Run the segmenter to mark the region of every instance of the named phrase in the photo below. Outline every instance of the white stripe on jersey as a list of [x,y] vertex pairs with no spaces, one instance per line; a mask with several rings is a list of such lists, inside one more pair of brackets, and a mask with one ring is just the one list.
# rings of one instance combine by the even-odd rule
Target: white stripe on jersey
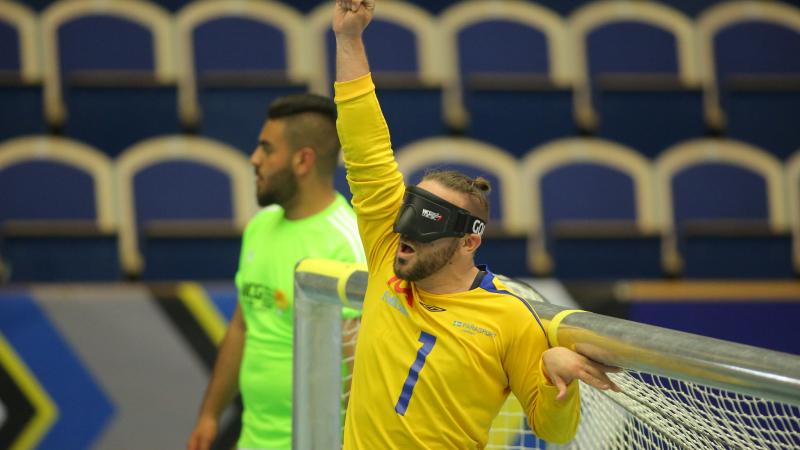
[[334,212],[334,214],[340,216],[343,222],[351,233],[359,249],[359,253],[363,256],[364,254],[363,243],[361,240],[359,232],[358,225],[355,215],[350,208],[341,208]]
[[330,223],[336,227],[348,241],[351,247],[356,262],[362,263],[366,261],[364,254],[363,245],[357,230],[357,224],[354,217],[343,208],[337,208],[327,219]]

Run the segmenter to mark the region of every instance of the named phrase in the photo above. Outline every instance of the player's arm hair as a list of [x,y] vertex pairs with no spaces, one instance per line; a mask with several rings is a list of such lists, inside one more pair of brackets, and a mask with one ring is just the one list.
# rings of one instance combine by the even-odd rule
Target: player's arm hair
[[238,391],[239,372],[243,353],[246,330],[245,322],[238,304],[220,345],[212,374],[200,409],[199,416],[212,417],[217,420],[222,412],[231,402]]
[[372,18],[372,11],[375,6],[375,0],[357,0],[356,11],[350,11],[338,1],[334,14],[333,27],[336,37],[336,82],[344,82],[359,78],[369,73],[369,65],[362,37],[362,33]]

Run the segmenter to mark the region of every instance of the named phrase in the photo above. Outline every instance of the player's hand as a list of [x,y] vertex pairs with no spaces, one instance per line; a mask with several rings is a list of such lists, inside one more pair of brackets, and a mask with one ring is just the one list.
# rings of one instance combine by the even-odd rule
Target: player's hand
[[616,392],[621,392],[620,388],[607,376],[606,372],[620,372],[620,368],[605,365],[589,359],[565,347],[556,347],[546,350],[542,355],[543,365],[547,376],[558,389],[557,401],[563,400],[567,392],[567,385],[576,378],[600,390],[610,389]]
[[336,3],[333,20],[333,30],[337,36],[352,37],[359,37],[372,19],[375,6],[375,0],[336,0]]
[[187,450],[209,450],[218,432],[218,422],[215,418],[203,416],[201,416],[198,420],[194,430],[191,434],[187,446]]

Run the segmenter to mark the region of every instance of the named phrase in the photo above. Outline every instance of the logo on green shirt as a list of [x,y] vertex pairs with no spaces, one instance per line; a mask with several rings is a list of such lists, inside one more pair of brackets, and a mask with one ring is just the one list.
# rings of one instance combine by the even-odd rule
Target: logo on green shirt
[[246,282],[242,286],[240,295],[241,299],[249,304],[252,309],[257,310],[265,310],[277,308],[281,312],[286,311],[289,306],[287,295],[279,289],[274,289],[266,285],[258,283]]

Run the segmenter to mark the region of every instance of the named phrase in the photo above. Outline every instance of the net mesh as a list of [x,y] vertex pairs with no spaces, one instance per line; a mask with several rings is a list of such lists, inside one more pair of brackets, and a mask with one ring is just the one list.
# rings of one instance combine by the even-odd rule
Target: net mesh
[[622,393],[607,393],[585,388],[582,395],[583,419],[573,448],[646,449],[800,449],[800,407],[753,397],[685,381],[633,371],[610,375],[622,389]]
[[[726,450],[775,449],[800,450],[800,407],[757,398],[676,379],[629,370],[610,375],[623,392],[598,391],[585,384],[581,384],[581,422],[576,438],[568,445],[552,445],[538,439],[529,428],[524,414],[517,399],[511,395],[492,425],[486,449],[499,449],[642,450],[702,450],[715,449]],[[345,375],[342,401],[343,415],[349,395],[350,376],[359,321],[344,321],[342,340],[343,367],[348,369]]]

